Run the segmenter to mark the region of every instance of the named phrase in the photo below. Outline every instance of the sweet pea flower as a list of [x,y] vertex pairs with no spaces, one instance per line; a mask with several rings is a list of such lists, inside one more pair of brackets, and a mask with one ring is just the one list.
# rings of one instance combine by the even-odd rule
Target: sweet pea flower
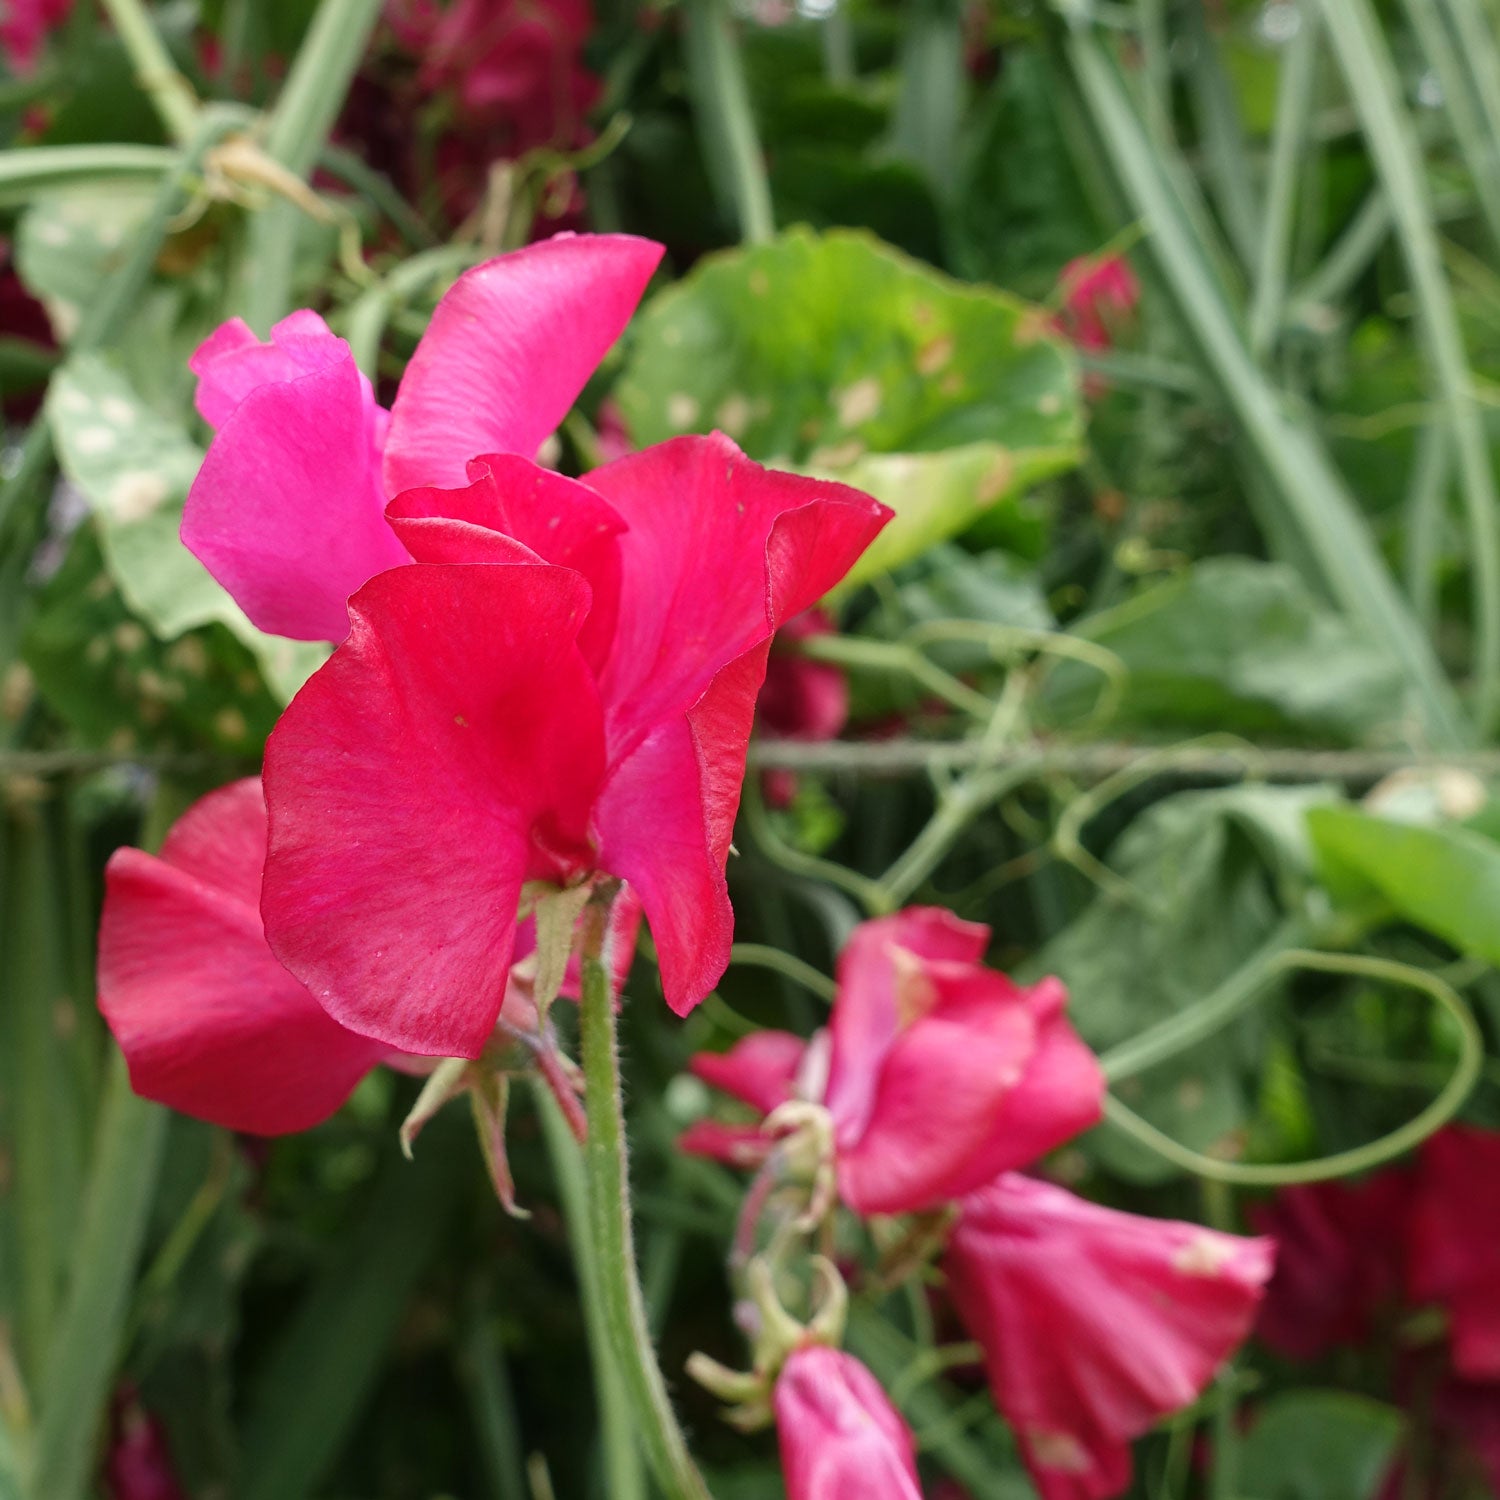
[[1407,1222],[1414,1186],[1412,1173],[1392,1168],[1355,1183],[1337,1180],[1296,1186],[1280,1191],[1270,1204],[1251,1209],[1249,1216],[1254,1227],[1277,1242],[1276,1267],[1260,1311],[1256,1332],[1273,1349],[1292,1360],[1314,1359],[1336,1347],[1361,1343],[1370,1335],[1381,1315],[1395,1310],[1402,1292],[1404,1243],[1399,1228]]
[[[779,632],[768,663],[766,679],[756,707],[760,727],[776,737],[816,743],[838,737],[848,720],[850,693],[847,679],[841,667],[784,650],[784,646],[835,631],[833,622],[822,609],[811,609],[791,621]],[[771,806],[786,807],[795,797],[798,782],[795,773],[779,770],[764,772],[762,783],[766,799]]]
[[626,235],[558,235],[466,271],[443,297],[405,372],[390,413],[382,408],[348,348],[313,311],[298,311],[276,325],[265,344],[238,318],[219,327],[189,362],[198,377],[197,410],[217,432],[185,505],[181,538],[261,630],[298,639],[340,641],[349,631],[346,601],[368,578],[411,560],[383,515],[388,500],[416,486],[464,486],[470,460],[485,453],[533,456],[570,408],[588,377],[627,323],[663,252],[658,244]]
[[1500,1186],[1500,1133],[1455,1123],[1431,1136],[1422,1146],[1408,1237],[1408,1288],[1414,1302],[1438,1302],[1448,1313],[1453,1366],[1460,1376],[1473,1380],[1500,1380]]
[[[172,826],[157,857],[129,847],[115,851],[107,865],[99,939],[98,988],[100,1008],[127,1061],[134,1091],[190,1115],[245,1133],[275,1135],[308,1129],[334,1114],[369,1070],[382,1062],[419,1072],[424,1062],[394,1054],[385,1045],[340,1026],[276,959],[265,940],[259,908],[267,841],[267,811],[259,778],[246,778],[205,795]],[[615,907],[616,990],[622,987],[639,917],[639,906],[624,900]],[[504,1012],[514,1031],[529,1036],[539,1025],[520,974],[507,992]],[[563,993],[577,995],[576,966],[564,981]],[[529,931],[518,946],[523,957],[532,944]]]
[[[262,905],[270,947],[338,1022],[408,1053],[473,1058],[489,1036],[503,998],[523,885],[572,888],[601,875],[628,881],[652,926],[667,1002],[682,1015],[706,995],[726,967],[733,925],[724,875],[754,706],[773,632],[839,581],[890,515],[883,505],[845,486],[762,469],[719,434],[677,439],[571,480],[510,454],[476,460],[466,489],[410,488],[389,507],[390,528],[417,564],[379,573],[350,598],[351,635],[296,696],[267,743],[265,774],[272,826]],[[389,470],[407,393],[403,387],[385,457]],[[430,467],[426,456],[402,448],[403,465]]]
[[[934,1209],[979,1187],[1001,1172],[1027,1164],[1098,1121],[1104,1084],[1096,1061],[1065,1019],[1066,991],[1055,978],[1026,989],[981,963],[989,930],[937,908],[912,908],[856,927],[839,959],[837,991],[826,1042],[805,1049],[799,1039],[777,1031],[752,1035],[722,1056],[700,1054],[690,1065],[698,1076],[767,1114],[790,1099],[824,1107],[830,1122],[839,1197],[860,1214],[894,1214]],[[680,1141],[684,1149],[748,1166],[765,1159],[774,1143],[758,1130],[709,1124],[694,1127]]]
[[186,1500],[186,1492],[177,1477],[164,1424],[141,1404],[139,1392],[131,1385],[117,1391],[111,1403],[110,1436],[102,1474],[108,1500]]
[[957,1311],[983,1349],[995,1404],[1015,1430],[1024,1459],[1043,1500],[1104,1500],[1125,1490],[1131,1475],[1130,1443],[1163,1417],[1193,1402],[1248,1331],[1273,1264],[1273,1242],[1223,1234],[1191,1224],[1154,1220],[1099,1207],[1047,1183],[1009,1172],[965,1199],[943,1265]]
[[773,1400],[787,1500],[921,1500],[911,1434],[870,1371],[851,1355],[819,1345],[808,1345],[790,1353],[775,1383]]
[[1085,351],[1101,352],[1111,348],[1117,328],[1134,312],[1140,297],[1140,284],[1123,255],[1081,256],[1067,263],[1060,274],[1059,283],[1064,299],[1063,311],[1058,320],[1060,331]]

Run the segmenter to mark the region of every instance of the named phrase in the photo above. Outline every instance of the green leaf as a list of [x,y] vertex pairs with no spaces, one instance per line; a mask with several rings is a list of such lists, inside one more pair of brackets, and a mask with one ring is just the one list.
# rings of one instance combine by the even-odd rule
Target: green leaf
[[1331,887],[1347,898],[1357,898],[1360,888],[1377,890],[1401,917],[1492,963],[1500,963],[1500,847],[1480,834],[1456,826],[1424,826],[1395,822],[1344,806],[1313,809],[1308,816],[1309,832]]
[[54,377],[46,403],[61,468],[87,502],[96,520],[108,567],[131,611],[147,624],[158,638],[167,642],[198,626],[222,623],[254,653],[269,688],[284,703],[328,654],[319,643],[292,642],[260,632],[178,538],[183,503],[204,456],[202,451],[175,423],[157,413],[140,398],[127,378],[103,355],[87,353],[71,357]]
[[[1071,1018],[1088,1044],[1102,1053],[1188,1007],[1216,989],[1265,942],[1297,888],[1312,877],[1312,852],[1305,833],[1304,814],[1333,796],[1327,788],[1243,787],[1177,794],[1158,803],[1136,818],[1110,852],[1109,866],[1130,888],[1104,890],[1025,967],[1029,978],[1055,973],[1069,986]],[[1266,1028],[1262,1011],[1253,1012],[1185,1053],[1122,1083],[1118,1093],[1129,1106],[1176,1140],[1204,1152],[1245,1128],[1255,1113]],[[1107,1131],[1088,1138],[1110,1169],[1136,1181],[1162,1180],[1178,1171]]]
[[1359,1395],[1333,1390],[1284,1391],[1264,1402],[1240,1447],[1237,1493],[1247,1500],[1371,1500],[1385,1479],[1404,1428],[1404,1417],[1390,1406]]
[[897,516],[857,566],[850,581],[874,577],[968,527],[979,515],[1077,463],[1083,438],[1075,367],[1068,349],[1049,331],[1045,312],[994,289],[957,283],[861,232],[794,229],[771,243],[706,257],[684,281],[657,296],[641,318],[617,399],[638,443],[654,443],[684,432],[721,428],[753,457],[866,487],[897,511]]
[[[1351,623],[1320,606],[1291,568],[1238,556],[1205,560],[1119,606],[1074,626],[1075,633],[1117,654],[1130,674],[1121,715],[1128,724],[1174,731],[1198,729],[1333,735],[1354,741],[1399,733],[1404,707],[1401,672],[1394,662]],[[1098,693],[1098,674],[1068,662],[1051,674],[1042,707],[1053,722],[1068,722],[1084,712]]]

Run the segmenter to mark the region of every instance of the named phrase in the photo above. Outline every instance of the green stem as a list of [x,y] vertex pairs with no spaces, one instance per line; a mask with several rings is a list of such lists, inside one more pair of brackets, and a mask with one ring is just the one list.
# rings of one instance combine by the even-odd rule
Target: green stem
[[1293,208],[1317,77],[1318,29],[1313,16],[1303,11],[1301,26],[1289,44],[1279,83],[1269,174],[1249,318],[1249,346],[1263,360],[1274,344],[1283,316],[1292,233]]
[[1067,5],[1069,23],[1063,51],[1093,122],[1096,139],[1112,164],[1133,212],[1146,225],[1148,241],[1184,322],[1271,482],[1287,517],[1316,561],[1319,583],[1400,662],[1414,690],[1423,727],[1435,748],[1456,749],[1473,738],[1450,685],[1390,574],[1351,492],[1311,430],[1288,413],[1282,399],[1255,364],[1210,261],[1211,250],[1195,236],[1172,185],[1173,157],[1148,141],[1118,71],[1090,27],[1082,0]]
[[725,0],[686,0],[684,46],[690,94],[711,177],[722,208],[733,213],[742,241],[758,244],[773,238],[775,227],[772,200],[742,64]]
[[157,178],[177,165],[181,153],[169,147],[120,144],[90,144],[62,146],[43,146],[0,152],[0,202],[19,200],[46,189],[99,180],[135,178]]
[[610,1343],[631,1405],[638,1439],[668,1500],[708,1500],[709,1492],[693,1461],[678,1423],[653,1348],[635,1258],[614,1000],[608,955],[609,905],[614,896],[598,893],[581,918],[582,997],[580,1026],[588,1125],[585,1153],[591,1233],[575,1239],[575,1249],[592,1259]]
[[581,1152],[560,1107],[546,1088],[538,1086],[535,1096],[577,1272],[599,1411],[606,1494],[613,1500],[644,1500],[646,1492],[635,1441],[629,1401],[613,1351],[596,1258],[588,1252],[592,1231],[589,1208],[589,1189]]
[[1401,963],[1373,957],[1288,949],[1277,957],[1275,971],[1303,969],[1362,977],[1423,990],[1445,1010],[1457,1026],[1461,1056],[1444,1088],[1426,1108],[1405,1124],[1365,1145],[1305,1162],[1279,1165],[1234,1163],[1210,1157],[1179,1144],[1111,1095],[1105,1097],[1104,1114],[1109,1125],[1185,1171],[1220,1182],[1249,1186],[1277,1187],[1322,1181],[1368,1171],[1411,1150],[1455,1116],[1482,1073],[1484,1062],[1484,1038],[1471,1012],[1452,987],[1432,973]]
[[82,1500],[94,1465],[95,1441],[114,1372],[132,1284],[144,1237],[165,1135],[167,1111],[133,1094],[123,1058],[116,1052],[111,1060],[80,1232],[74,1245],[69,1289],[39,1392],[39,1416],[30,1493],[38,1500]]
[[834,981],[792,954],[768,945],[745,942],[731,945],[730,964],[746,964],[777,972],[815,994],[828,1003],[832,1003],[836,992]]
[[1476,716],[1481,734],[1487,734],[1500,718],[1500,503],[1481,412],[1476,402],[1452,289],[1444,272],[1423,163],[1392,60],[1368,0],[1320,0],[1325,23],[1394,214],[1396,230],[1406,260],[1427,355],[1453,431],[1472,552],[1476,649]]
[[962,117],[965,82],[961,8],[947,0],[910,0],[903,29],[898,66],[900,84],[890,142],[895,152],[919,166],[941,198],[951,196],[958,160],[956,144]]
[[200,105],[185,77],[176,68],[141,0],[101,0],[135,69],[137,81],[149,96],[169,135],[180,144],[186,144],[195,134],[199,125]]
[[[264,145],[267,155],[298,176],[306,177],[322,152],[380,13],[380,0],[322,0],[296,57],[273,112]],[[280,197],[252,215],[240,266],[240,296],[245,319],[262,335],[288,310],[300,208]]]

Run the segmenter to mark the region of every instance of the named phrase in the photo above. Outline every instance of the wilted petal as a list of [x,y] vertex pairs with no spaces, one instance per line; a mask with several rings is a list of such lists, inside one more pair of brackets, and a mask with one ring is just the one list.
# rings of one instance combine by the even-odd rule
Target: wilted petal
[[970,1331],[983,1347],[995,1404],[1015,1429],[1042,1500],[1104,1500],[1125,1488],[1130,1472],[1129,1443],[1163,1417],[1195,1401],[1249,1329],[1272,1265],[1272,1242],[1217,1233],[1193,1224],[1152,1220],[1099,1207],[1049,1184],[1008,1173],[964,1200],[944,1264],[953,1300]]
[[655,243],[627,235],[560,235],[501,256],[465,273],[443,297],[405,372],[393,409],[383,475],[390,495],[427,484],[455,488],[467,483],[467,461],[481,454],[516,453],[530,459],[567,413],[592,372],[626,326],[664,250]]
[[511,961],[521,884],[529,878],[566,882],[594,868],[586,834],[588,809],[602,770],[602,735],[592,679],[575,643],[588,608],[588,587],[577,573],[547,566],[423,565],[396,570],[374,579],[350,601],[351,637],[301,690],[267,743],[266,782],[273,829],[262,904],[272,948],[336,1018],[401,1050],[430,1055],[477,1057],[500,1011]]
[[788,1358],[775,1384],[773,1399],[787,1500],[921,1500],[911,1433],[872,1374],[858,1360],[841,1351],[815,1345],[795,1350]]
[[261,630],[298,639],[339,641],[348,631],[346,600],[366,579],[409,560],[385,520],[376,434],[377,410],[367,384],[345,347],[342,357],[296,377],[254,386],[228,413],[191,488],[184,511],[181,538]]
[[137,1093],[232,1129],[267,1135],[305,1129],[330,1116],[387,1049],[338,1025],[275,959],[264,938],[258,904],[266,840],[266,810],[257,780],[235,783],[203,798],[172,828],[159,859],[134,849],[117,850],[107,865],[98,970],[100,1008],[125,1055]]

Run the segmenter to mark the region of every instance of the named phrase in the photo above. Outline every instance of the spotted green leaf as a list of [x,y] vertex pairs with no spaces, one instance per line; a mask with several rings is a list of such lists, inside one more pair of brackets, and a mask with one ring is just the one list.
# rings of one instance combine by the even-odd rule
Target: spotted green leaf
[[957,283],[862,232],[793,229],[769,243],[707,257],[684,281],[658,295],[642,315],[616,396],[633,435],[643,446],[686,432],[722,429],[754,458],[858,485],[889,504],[898,514],[851,574],[851,583],[883,573],[962,530],[994,506],[1015,505],[1029,487],[1076,464],[1083,430],[1074,361],[1040,309],[991,288]]
[[179,426],[142,401],[127,378],[103,355],[81,354],[70,358],[54,377],[46,405],[62,470],[83,496],[95,519],[107,566],[131,611],[163,642],[210,622],[223,625],[252,652],[272,693],[286,702],[327,653],[322,645],[283,640],[257,631],[230,597],[181,543],[178,533],[184,500],[204,454]]

